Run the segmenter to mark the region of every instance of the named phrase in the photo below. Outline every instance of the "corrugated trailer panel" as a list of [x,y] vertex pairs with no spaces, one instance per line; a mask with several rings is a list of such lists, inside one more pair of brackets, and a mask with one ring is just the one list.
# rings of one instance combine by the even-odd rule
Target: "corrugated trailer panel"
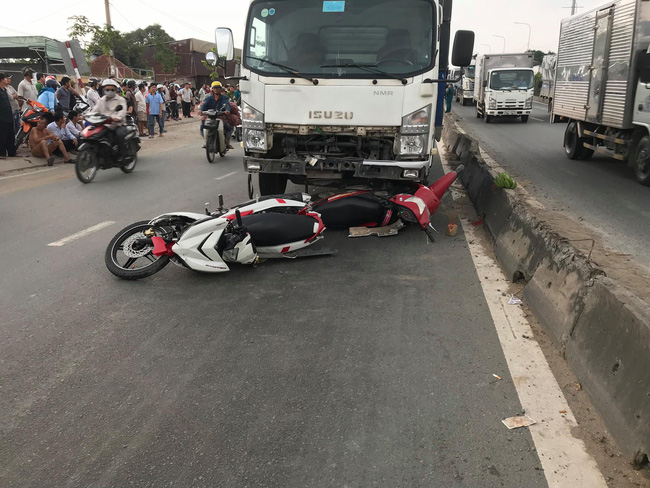
[[589,92],[589,78],[592,59],[594,38],[595,12],[590,12],[579,16],[567,19],[562,22],[558,52],[555,89],[553,104],[553,112],[557,115],[581,120],[585,118]]
[[630,73],[633,50],[633,43],[636,13],[636,0],[625,0],[618,3],[615,8],[612,29],[607,78],[601,124],[619,128],[631,127],[631,110],[634,94],[633,90],[628,90],[628,81],[631,80]]

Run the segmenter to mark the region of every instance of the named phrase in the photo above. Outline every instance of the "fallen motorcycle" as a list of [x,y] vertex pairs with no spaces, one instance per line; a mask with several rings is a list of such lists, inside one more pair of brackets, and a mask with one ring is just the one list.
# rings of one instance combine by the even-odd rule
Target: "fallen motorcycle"
[[400,220],[404,222],[417,224],[423,229],[432,242],[435,236],[430,220],[440,206],[443,196],[456,179],[464,167],[460,164],[455,170],[448,173],[429,186],[414,182],[401,187],[397,187],[392,191],[377,192],[370,190],[351,191],[330,196],[312,204],[311,209],[319,213],[325,225],[330,228],[371,227],[386,227]]
[[21,118],[21,125],[17,133],[16,132],[15,143],[16,147],[19,147],[23,142],[27,143],[32,129],[35,127],[40,119],[51,112],[42,104],[36,101],[20,98],[23,102],[23,103],[27,104],[30,108],[25,111]]
[[179,212],[165,214],[148,221],[137,222],[120,231],[109,244],[105,256],[105,263],[110,272],[123,279],[134,280],[150,276],[161,270],[170,262],[198,271],[214,273],[226,272],[230,269],[227,263],[257,265],[261,259],[282,258],[292,258],[336,254],[332,250],[311,251],[304,249],[321,239],[325,227],[318,213],[312,211],[307,204],[309,195],[296,194],[278,198],[268,197],[263,200],[248,203],[233,209],[225,210],[221,196],[219,209],[211,214],[207,209],[205,214]]

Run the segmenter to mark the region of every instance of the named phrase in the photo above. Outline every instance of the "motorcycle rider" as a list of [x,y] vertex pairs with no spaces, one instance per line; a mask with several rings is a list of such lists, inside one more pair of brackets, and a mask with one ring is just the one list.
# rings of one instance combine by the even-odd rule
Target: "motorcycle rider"
[[121,159],[125,151],[124,144],[124,140],[127,132],[126,127],[127,102],[122,96],[118,96],[118,91],[120,87],[119,83],[112,79],[107,79],[102,82],[103,93],[104,94],[94,107],[94,112],[98,112],[112,119],[110,123],[106,124],[106,127],[112,130],[114,135],[114,140],[112,144],[117,144],[118,148],[118,157]]
[[[226,146],[230,146],[230,139],[232,132],[232,128],[225,118],[230,112],[230,102],[227,96],[223,92],[223,88],[221,83],[217,81],[214,81],[211,86],[211,94],[206,97],[200,109],[202,111],[215,110],[219,112],[225,112],[226,116],[221,116],[219,117],[224,124],[224,133],[226,142]],[[204,135],[204,122],[207,118],[207,116],[202,116],[202,122],[200,128],[200,133],[203,138]]]

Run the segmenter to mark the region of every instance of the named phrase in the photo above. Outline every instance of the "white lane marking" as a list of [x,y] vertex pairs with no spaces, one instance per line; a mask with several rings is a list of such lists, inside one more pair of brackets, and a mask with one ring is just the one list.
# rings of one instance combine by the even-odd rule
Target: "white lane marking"
[[2,180],[19,177],[31,175],[38,174],[55,170],[59,169],[61,168],[54,168],[39,170],[35,168],[35,171],[32,171],[16,175],[12,175],[3,177],[0,177],[0,180]]
[[86,229],[74,234],[55,242],[48,244],[48,246],[53,247],[60,247],[98,231],[110,226],[116,223],[115,221],[106,221]]
[[232,172],[230,173],[220,177],[214,178],[216,180],[222,180],[234,175],[238,173],[236,172]]
[[542,122],[546,122],[545,120],[541,119],[531,116],[530,117],[531,119]]
[[[578,425],[572,412],[534,336],[521,307],[508,304],[508,297],[503,297],[500,290],[508,280],[493,257],[485,252],[479,243],[478,229],[460,223],[464,233],[513,381],[522,406],[528,416],[537,421],[535,425],[529,427],[549,488],[573,488],[577,486],[595,488],[607,488],[607,484],[595,461],[587,451],[583,441],[572,434],[572,429]],[[441,156],[443,167],[449,171],[444,153],[444,148]],[[514,415],[519,412],[503,412],[504,417]]]

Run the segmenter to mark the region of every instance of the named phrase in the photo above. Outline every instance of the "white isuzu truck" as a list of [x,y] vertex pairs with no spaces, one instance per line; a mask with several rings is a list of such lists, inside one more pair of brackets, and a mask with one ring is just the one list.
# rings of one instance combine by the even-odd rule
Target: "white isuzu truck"
[[596,152],[602,152],[627,163],[634,168],[637,181],[650,187],[650,2],[645,0],[615,0],[591,11],[563,20],[561,24],[552,114],[551,120],[568,122],[564,138],[564,146],[567,157],[571,159],[588,159]]
[[[249,7],[242,58],[242,75],[240,81],[245,171],[259,175],[259,190],[263,195],[284,193],[288,180],[301,185],[327,185],[343,187],[359,183],[379,188],[387,185],[426,180],[437,151],[436,142],[441,135],[444,94],[449,63],[451,0],[253,0]],[[453,63],[458,66],[469,66],[475,35],[469,31],[458,31],[454,43]],[[217,29],[217,50],[221,58],[232,53],[226,29]]]
[[486,123],[490,123],[494,117],[521,117],[522,122],[526,123],[532,110],[534,87],[533,54],[529,52],[516,54],[484,54],[477,59],[476,79],[474,97],[476,101],[476,118],[484,118]]
[[475,78],[476,56],[474,56],[470,64],[461,74],[461,79],[456,88],[456,101],[460,103],[464,106],[474,104]]

